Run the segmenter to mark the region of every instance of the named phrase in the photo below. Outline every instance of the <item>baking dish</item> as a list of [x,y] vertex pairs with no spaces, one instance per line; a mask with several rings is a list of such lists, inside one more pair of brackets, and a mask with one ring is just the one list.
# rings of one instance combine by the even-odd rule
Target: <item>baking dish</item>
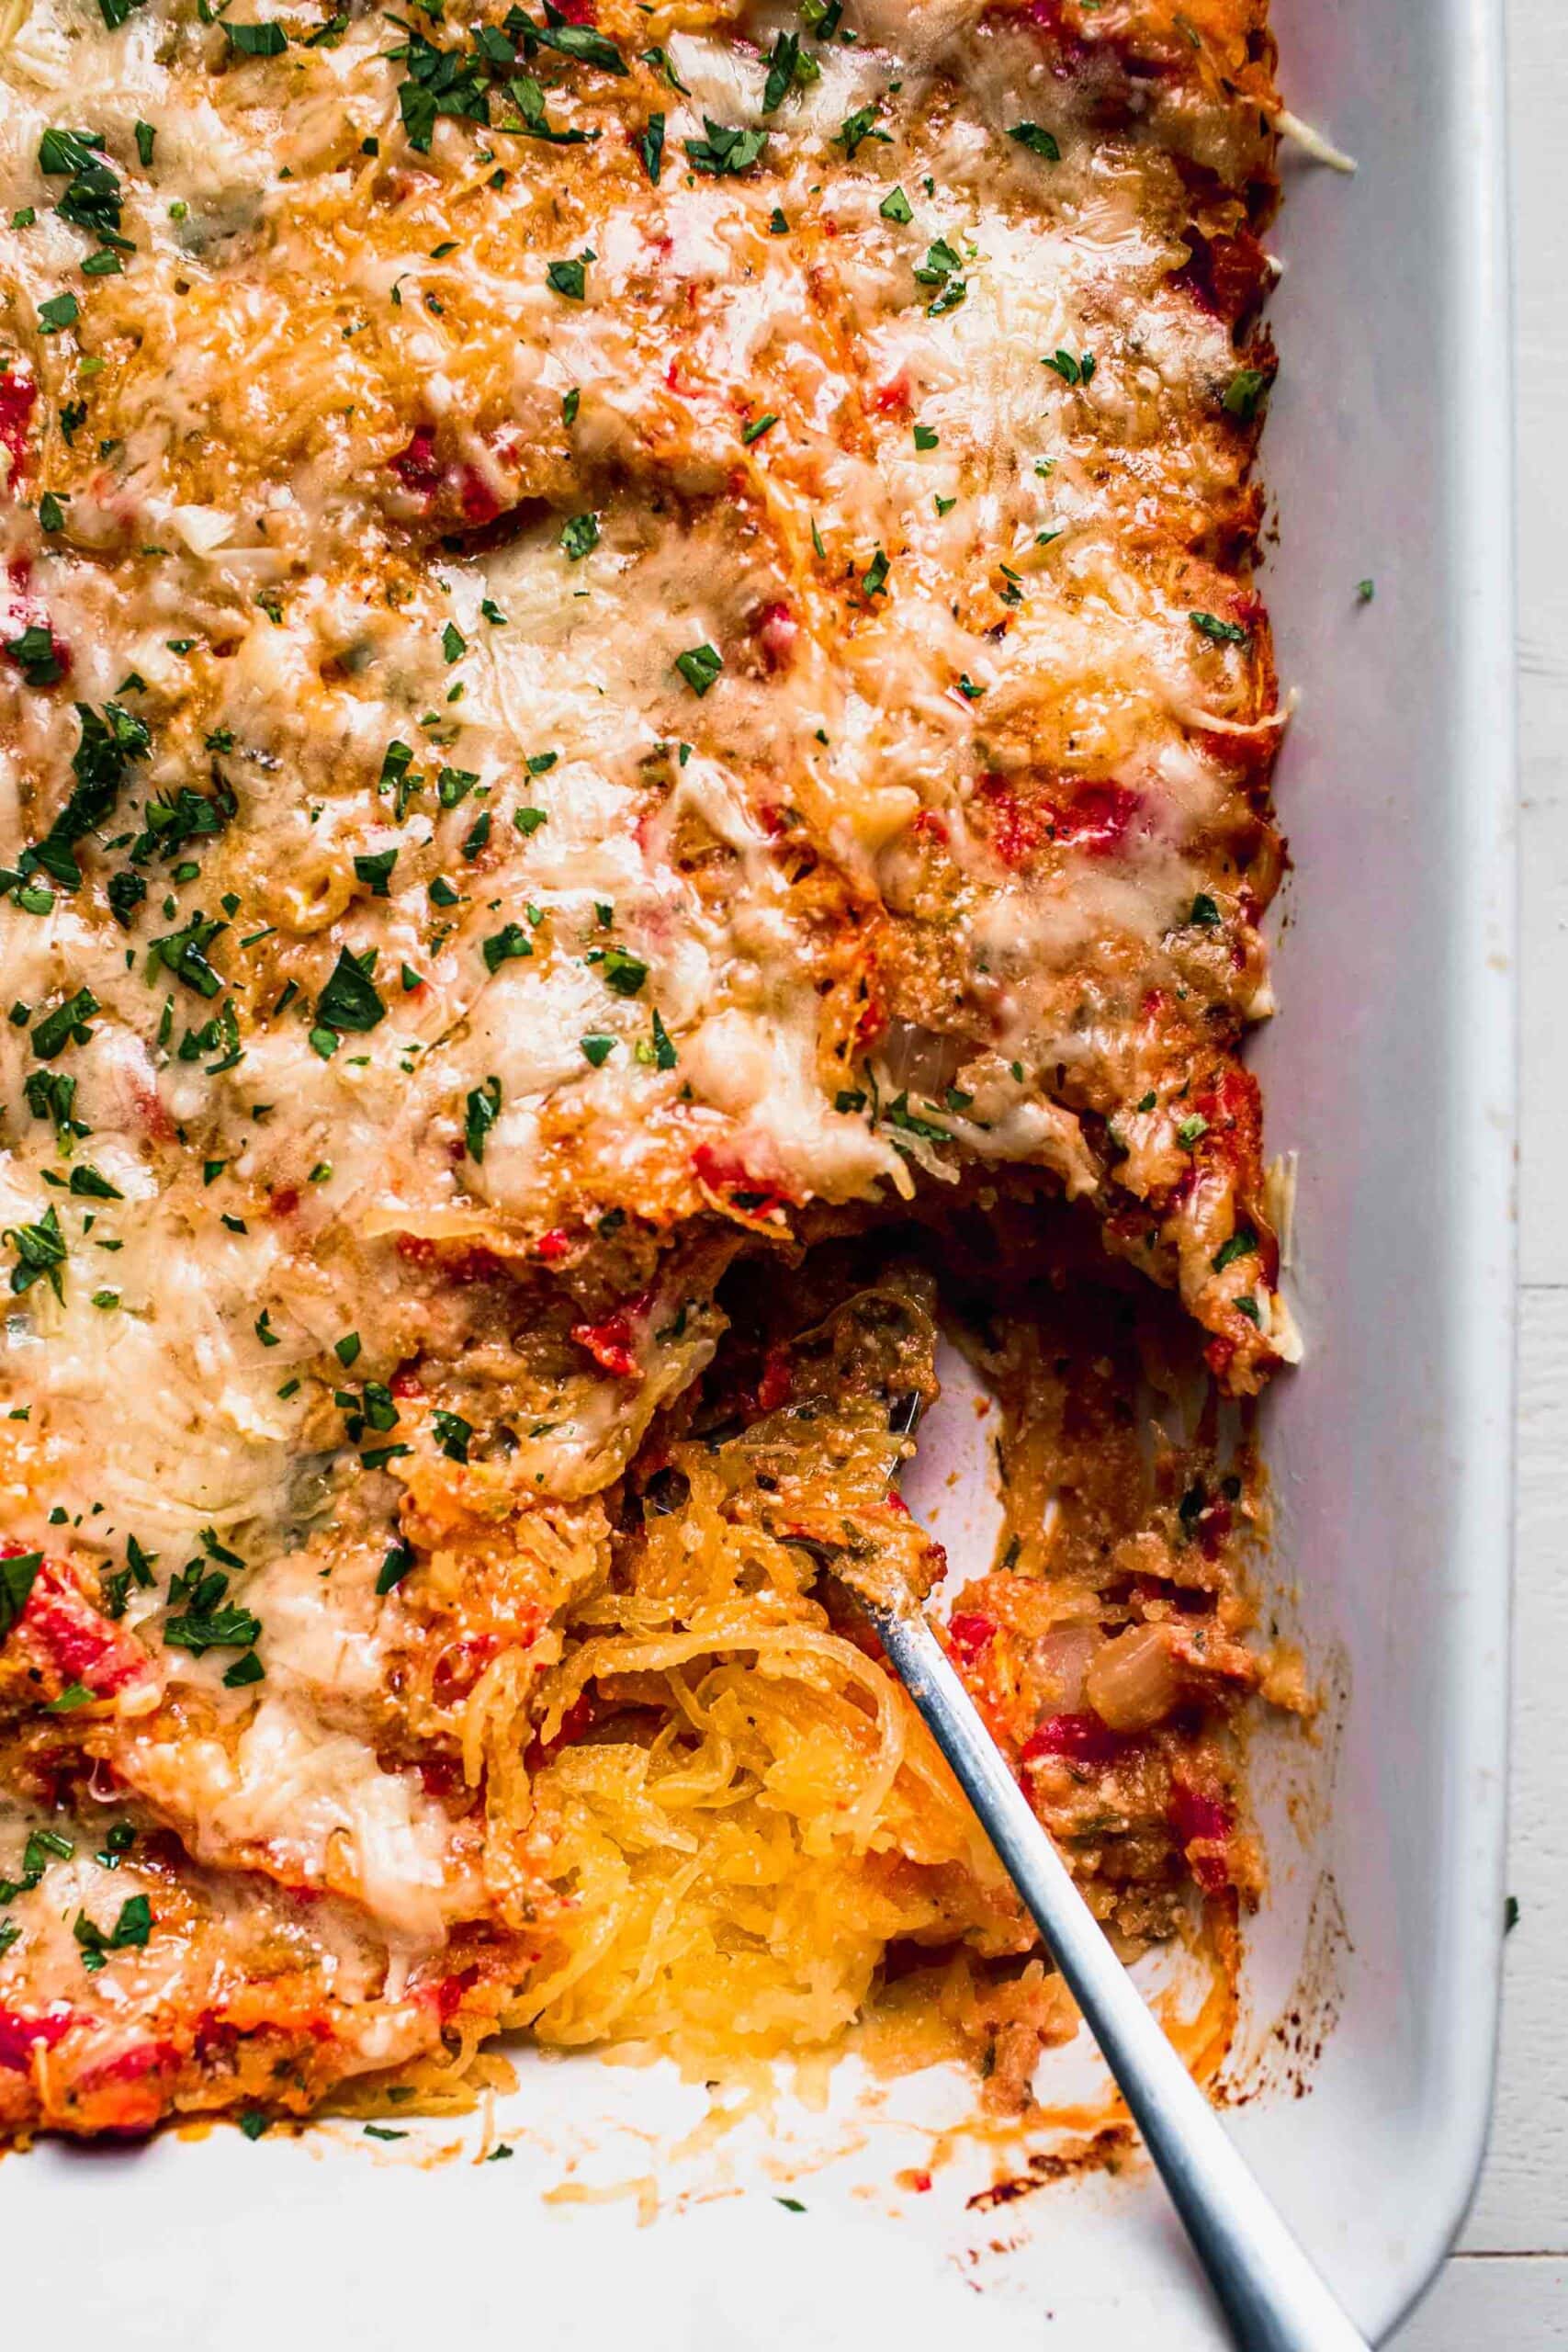
[[[1429,2275],[1461,2217],[1485,2132],[1500,1936],[1511,1332],[1512,941],[1507,344],[1501,229],[1499,22],[1489,0],[1279,0],[1284,83],[1295,108],[1360,158],[1354,182],[1292,160],[1278,245],[1288,269],[1272,313],[1285,364],[1265,447],[1283,536],[1269,582],[1285,675],[1304,688],[1278,781],[1300,874],[1279,960],[1283,1016],[1258,1047],[1276,1148],[1302,1153],[1294,1284],[1312,1356],[1267,1408],[1284,1600],[1329,1700],[1316,1744],[1284,1738],[1258,1762],[1274,1886],[1251,1934],[1237,2135],[1363,2325],[1382,2335]],[[367,2142],[355,2126],[251,2144],[231,2131],[120,2154],[44,2148],[4,2169],[20,2310],[160,2346],[400,2344],[440,2331],[547,2331],[553,2345],[600,2345],[634,2331],[638,2346],[963,2342],[1072,2345],[1218,2340],[1156,2188],[1135,2171],[986,2203],[987,2151],[932,2166],[930,2131],[957,2102],[940,2080],[869,2094],[846,2066],[808,2101],[705,2133],[705,2098],[661,2072],[527,2058],[494,2123],[510,2159],[475,2165],[482,2125],[412,2124],[407,2139]],[[1075,2050],[1048,2086],[1066,2106],[1094,2073]],[[960,1486],[946,1505],[953,1541],[980,1498]]]

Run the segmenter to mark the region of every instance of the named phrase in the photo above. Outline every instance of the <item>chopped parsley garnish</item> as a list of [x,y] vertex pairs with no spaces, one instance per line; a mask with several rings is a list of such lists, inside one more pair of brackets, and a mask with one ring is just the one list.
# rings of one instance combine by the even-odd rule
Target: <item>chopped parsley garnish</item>
[[[249,1611],[233,1604],[203,1610],[192,1609],[165,1618],[163,1634],[166,1644],[199,1656],[213,1648],[249,1649],[262,1631],[260,1621]],[[227,1580],[220,1577],[203,1578],[203,1584],[217,1583],[221,1589]]]
[[547,266],[546,275],[550,288],[565,299],[581,302],[585,300],[587,266],[598,258],[592,249],[586,247],[578,257],[552,261]]
[[624,997],[633,997],[642,989],[648,978],[649,967],[645,962],[623,948],[613,944],[602,951],[593,951],[589,959],[598,964],[602,977],[612,990]]
[[[503,119],[497,127],[511,133],[529,137],[559,146],[573,146],[586,143],[599,135],[576,129],[560,129],[549,123],[546,104],[546,94],[540,83],[531,74],[522,74],[511,77],[506,84],[507,94],[518,110],[517,118]],[[482,27],[478,37],[482,42],[490,36],[491,28]]]
[[513,820],[515,828],[526,837],[530,837],[547,821],[547,813],[544,810],[531,806],[515,809]]
[[130,1897],[122,1905],[113,1929],[107,1932],[81,1912],[73,1922],[73,1934],[81,1950],[84,1966],[96,1972],[104,1966],[110,1952],[125,1949],[144,1947],[148,1942],[152,1922],[149,1899],[144,1894]]
[[71,762],[75,781],[64,805],[44,838],[23,852],[20,865],[24,874],[43,870],[54,881],[72,892],[81,886],[82,875],[74,852],[78,842],[107,822],[133,764],[148,757],[152,739],[144,722],[112,700],[105,705],[101,716],[85,703],[75,706],[81,734]]
[[892,143],[888,133],[878,127],[877,119],[878,108],[874,103],[853,112],[842,121],[838,131],[833,134],[834,143],[843,145],[847,160],[852,160],[860,146],[869,141]]
[[765,115],[775,112],[794,85],[817,81],[820,76],[820,68],[816,60],[801,50],[799,36],[794,32],[779,31],[767,61],[768,68],[761,111]]
[[219,994],[224,983],[208,959],[206,951],[230,926],[220,918],[209,918],[198,909],[190,921],[176,933],[153,939],[150,944],[149,965],[150,977],[161,965],[172,972],[186,985],[209,1001]]
[[398,812],[400,817],[406,805],[403,796],[413,757],[412,746],[395,739],[387,746],[378,784],[378,790],[382,792],[395,786],[399,794]]
[[499,1079],[491,1075],[481,1087],[469,1091],[466,1099],[465,1122],[465,1142],[468,1154],[478,1163],[482,1163],[489,1134],[499,1115],[502,1102],[502,1090]]
[[724,666],[722,657],[711,645],[705,642],[694,649],[682,652],[676,657],[674,666],[688,684],[699,697],[705,696],[719,675]]
[[471,1424],[457,1413],[437,1409],[431,1414],[433,1431],[441,1453],[455,1463],[465,1464],[468,1462],[468,1447],[473,1432]]
[[124,1194],[97,1170],[85,1164],[79,1164],[72,1170],[68,1189],[73,1196],[107,1200],[122,1200]]
[[80,309],[75,294],[66,291],[48,299],[39,306],[39,328],[41,334],[52,334],[76,323],[80,317]]
[[1247,644],[1249,633],[1247,628],[1235,623],[1224,620],[1209,612],[1195,609],[1188,615],[1192,627],[1213,642],[1240,645]]
[[682,95],[690,95],[688,86],[681,81],[663,46],[654,46],[640,52],[641,60],[660,73],[670,86]]
[[33,1117],[47,1120],[52,1125],[58,1148],[68,1157],[75,1141],[91,1132],[85,1124],[73,1116],[77,1080],[62,1073],[41,1069],[29,1072],[24,1082],[24,1096]]
[[592,1068],[598,1069],[604,1066],[617,1042],[614,1035],[593,1035],[582,1037],[580,1041],[581,1051]]
[[1223,396],[1223,407],[1231,417],[1244,424],[1253,422],[1269,379],[1261,370],[1247,368],[1236,371]]
[[1055,353],[1043,358],[1041,364],[1057,374],[1066,385],[1074,387],[1088,386],[1096,372],[1097,362],[1094,355],[1087,350],[1077,356],[1064,348],[1058,348]]
[[741,436],[744,445],[751,446],[771,430],[779,421],[777,414],[768,411],[762,416],[743,427]]
[[146,806],[143,831],[136,836],[130,850],[131,859],[138,864],[145,863],[155,852],[165,860],[173,858],[188,842],[219,836],[237,813],[237,803],[231,788],[220,779],[211,794],[203,794],[181,784],[172,799],[155,795]]
[[58,683],[64,673],[58,654],[51,629],[46,623],[28,625],[17,637],[3,641],[3,650],[21,672],[25,683],[36,688],[44,688]]
[[386,1008],[374,985],[366,965],[344,947],[317,1002],[316,1016],[320,1025],[340,1033],[367,1034],[374,1030],[385,1016]]
[[1193,899],[1189,919],[1192,925],[1200,927],[1213,927],[1221,922],[1221,915],[1217,902],[1209,893],[1200,892]]
[[267,58],[283,54],[288,44],[283,27],[276,22],[260,24],[232,23],[225,20],[222,28],[233,51],[246,57]]
[[468,650],[467,641],[456,626],[449,622],[444,628],[441,643],[444,661],[449,666],[460,660]]
[[520,925],[513,921],[483,941],[481,952],[486,967],[492,975],[505,961],[533,956],[533,947]]
[[443,116],[488,124],[490,66],[483,58],[460,51],[441,51],[411,29],[405,42],[387,54],[404,62],[406,72],[398,92],[400,112],[408,143],[419,153],[429,153],[436,119]]
[[885,1116],[888,1124],[905,1132],[928,1141],[946,1143],[952,1139],[949,1129],[909,1113],[908,1092],[901,1092],[886,1108]]
[[600,543],[600,530],[597,516],[592,512],[572,515],[565,523],[559,535],[559,545],[570,561],[580,561]]
[[105,244],[121,244],[121,184],[116,173],[107,165],[95,145],[76,132],[51,128],[43,131],[38,153],[39,169],[48,176],[69,175],[67,187],[54,208],[61,218],[99,238]]
[[903,188],[897,185],[883,200],[879,208],[881,217],[900,225],[907,225],[912,221],[913,216],[912,209]]
[[70,1042],[85,1045],[94,1034],[87,1025],[89,1018],[101,1009],[91,989],[84,986],[33,1026],[30,1042],[37,1059],[47,1062],[57,1057]]
[[25,1295],[40,1279],[47,1280],[57,1300],[63,1303],[62,1268],[68,1256],[56,1209],[51,1205],[37,1222],[6,1229],[0,1238],[16,1252],[17,1262],[11,1272],[10,1286],[14,1295]]
[[928,315],[933,317],[944,315],[960,305],[966,297],[966,281],[957,274],[963,266],[962,256],[942,237],[930,243],[924,263],[916,266],[913,273],[918,283],[939,289],[933,301],[928,305]]
[[657,186],[660,180],[664,150],[666,118],[664,111],[655,111],[650,113],[644,130],[635,142],[650,183]]
[[1060,162],[1060,147],[1054,134],[1041,126],[1029,121],[1021,121],[1010,128],[1008,137],[1046,161],[1054,164]]
[[[0,1559],[0,1642],[7,1636],[25,1609],[42,1562],[40,1551],[13,1555]],[[0,1899],[10,1900],[10,1894]]]
[[1184,1149],[1191,1150],[1203,1135],[1208,1132],[1210,1123],[1202,1114],[1193,1114],[1180,1123],[1177,1130],[1177,1140]]
[[654,1066],[662,1070],[673,1069],[678,1064],[677,1051],[662,1022],[659,1011],[655,1007],[651,1019],[652,1039],[652,1055]]
[[415,1564],[414,1553],[400,1544],[394,1544],[388,1551],[378,1576],[375,1589],[377,1594],[383,1597],[397,1588],[411,1573]]
[[1244,1223],[1239,1225],[1211,1260],[1212,1270],[1216,1273],[1222,1272],[1235,1261],[1254,1252],[1258,1245],[1258,1237],[1250,1227]]
[[768,135],[765,130],[720,125],[704,114],[705,138],[682,141],[685,153],[694,172],[711,176],[740,175],[749,170],[763,156]]
[[378,853],[355,855],[353,862],[356,877],[368,887],[373,896],[384,899],[389,896],[389,883],[399,854],[396,847]]
[[505,22],[506,31],[520,42],[529,55],[538,47],[543,47],[620,78],[630,72],[621,53],[614,43],[589,25],[569,22],[559,9],[545,0],[545,24],[534,25],[516,6],[509,10]]

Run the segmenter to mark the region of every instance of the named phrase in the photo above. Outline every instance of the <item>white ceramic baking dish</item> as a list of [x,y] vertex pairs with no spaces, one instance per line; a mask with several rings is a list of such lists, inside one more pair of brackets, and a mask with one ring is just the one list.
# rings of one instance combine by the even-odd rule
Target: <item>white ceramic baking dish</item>
[[[1485,2137],[1501,1939],[1512,1356],[1513,949],[1509,393],[1497,0],[1276,0],[1292,107],[1359,158],[1353,181],[1294,157],[1277,243],[1288,267],[1272,315],[1285,366],[1265,446],[1281,529],[1269,583],[1285,677],[1303,689],[1278,782],[1297,864],[1279,962],[1283,1013],[1260,1048],[1274,1147],[1302,1153],[1294,1284],[1311,1354],[1268,1408],[1284,1601],[1332,1698],[1318,1742],[1285,1739],[1258,1758],[1274,1887],[1251,1936],[1237,2136],[1369,2334],[1382,2337],[1430,2277],[1462,2215]],[[254,2146],[231,2131],[130,2154],[43,2148],[0,2168],[12,2324],[179,2352],[525,2341],[600,2347],[951,2346],[1212,2346],[1219,2333],[1149,2177],[1088,2178],[989,2209],[968,2202],[991,2171],[983,2151],[937,2165],[929,2194],[892,2184],[932,2154],[920,2121],[954,2110],[951,2086],[922,2080],[879,2102],[841,2068],[822,2113],[791,2104],[709,2144],[681,2146],[706,2103],[661,2072],[529,2059],[498,2118],[512,2160],[474,2165],[475,2132],[415,2124],[407,2142],[367,2141],[348,2126]],[[1086,2061],[1070,2052],[1049,2080],[1065,2098]],[[964,1494],[943,1501],[944,1532],[962,1542]]]

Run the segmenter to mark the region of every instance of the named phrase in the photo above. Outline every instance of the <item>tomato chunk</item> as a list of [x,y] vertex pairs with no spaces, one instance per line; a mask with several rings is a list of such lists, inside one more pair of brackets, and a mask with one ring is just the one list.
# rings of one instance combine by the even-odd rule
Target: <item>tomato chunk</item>
[[949,1645],[962,1664],[972,1665],[987,1649],[998,1630],[995,1622],[983,1614],[959,1611],[950,1619],[948,1626]]
[[[17,1629],[66,1684],[79,1682],[96,1698],[109,1698],[154,1672],[149,1654],[133,1634],[107,1618],[88,1600],[64,1565],[46,1557],[38,1570]],[[18,1557],[27,1548],[12,1540],[0,1546],[0,1557]]]
[[1021,1760],[1026,1765],[1047,1758],[1084,1766],[1106,1766],[1116,1762],[1124,1754],[1128,1742],[1090,1712],[1055,1714],[1043,1720],[1021,1750]]
[[41,2015],[28,2016],[8,2008],[0,2008],[0,2066],[12,2071],[26,2071],[33,2048],[51,2048],[60,2041],[75,2020],[70,2008],[55,2007]]
[[10,461],[10,481],[13,492],[18,484],[26,455],[28,432],[38,396],[38,385],[26,378],[8,370],[0,372],[0,443]]

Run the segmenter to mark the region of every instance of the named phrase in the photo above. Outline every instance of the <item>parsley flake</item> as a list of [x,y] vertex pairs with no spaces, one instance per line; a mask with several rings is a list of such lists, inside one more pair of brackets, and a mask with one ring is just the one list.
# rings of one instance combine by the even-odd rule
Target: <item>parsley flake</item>
[[569,561],[576,562],[581,560],[600,543],[600,529],[597,516],[592,512],[570,516],[564,525],[559,537],[559,544]]
[[719,675],[724,666],[722,657],[711,645],[705,642],[677,656],[674,666],[699,698],[705,695]]
[[1207,611],[1194,610],[1188,615],[1191,625],[1199,633],[1213,642],[1239,645],[1247,645],[1249,634],[1247,628],[1235,623],[1224,620]]
[[585,300],[587,266],[597,258],[592,249],[584,248],[580,256],[553,261],[547,265],[546,275],[550,288],[565,299],[581,302]]
[[1055,164],[1060,161],[1060,145],[1052,132],[1031,121],[1021,121],[1009,129],[1009,138],[1046,161]]

